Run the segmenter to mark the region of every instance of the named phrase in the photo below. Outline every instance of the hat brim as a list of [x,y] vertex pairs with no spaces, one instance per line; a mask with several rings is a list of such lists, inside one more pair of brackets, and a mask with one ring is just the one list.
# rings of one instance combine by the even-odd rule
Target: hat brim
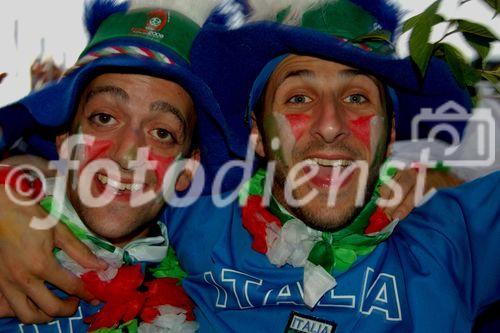
[[[431,60],[425,80],[421,80],[410,59],[397,59],[391,56],[382,56],[351,45],[335,37],[311,29],[286,26],[270,22],[256,22],[234,30],[229,30],[223,25],[208,23],[202,28],[191,50],[191,59],[193,71],[203,79],[211,88],[232,131],[232,148],[240,156],[245,156],[249,130],[244,120],[248,101],[254,81],[267,63],[273,59],[284,54],[308,55],[337,62],[363,70],[375,76],[394,89],[396,94],[404,97],[399,106],[399,113],[416,114],[422,108],[434,108],[452,99],[467,108],[471,105],[467,91],[459,87],[445,63],[437,59]],[[399,125],[399,138],[410,137],[409,127]]]

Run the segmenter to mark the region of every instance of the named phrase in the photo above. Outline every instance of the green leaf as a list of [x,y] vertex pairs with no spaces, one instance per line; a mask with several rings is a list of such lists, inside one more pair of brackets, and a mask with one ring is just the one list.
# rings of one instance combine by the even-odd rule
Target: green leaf
[[498,69],[494,71],[481,71],[481,76],[491,82],[494,86],[497,86],[500,81],[500,70]]
[[[403,26],[403,33],[404,33],[414,28],[417,23],[421,20],[424,13],[421,13],[406,20]],[[428,18],[427,17],[427,22],[431,25],[435,25],[437,24],[445,21],[444,17],[438,14],[435,14]]]
[[452,21],[457,23],[458,24],[458,28],[461,32],[470,34],[478,36],[483,38],[491,42],[497,41],[498,39],[494,34],[494,33],[489,30],[489,28],[481,24],[461,19],[460,19]]
[[463,55],[458,49],[451,45],[446,43],[441,43],[437,46],[441,52],[437,53],[443,55],[444,59],[448,64],[456,79],[461,86],[466,87],[473,87],[481,78],[481,77],[478,71],[472,67],[470,63],[466,61]]
[[457,51],[454,47],[449,44],[445,43],[440,43],[438,46],[440,52],[436,54],[441,55],[441,51],[442,53],[443,59],[447,62],[457,81],[463,86],[465,86],[465,79],[462,70],[462,66],[465,61],[461,53]]
[[410,56],[417,66],[424,77],[426,70],[434,49],[433,45],[429,43],[430,34],[435,21],[436,13],[442,0],[439,0],[435,2],[424,11],[414,23],[413,30],[409,42]]
[[482,77],[489,81],[495,89],[499,95],[500,93],[500,70],[498,69],[494,70],[496,71],[481,71],[481,73]]
[[493,9],[495,10],[495,17],[500,11],[500,1],[498,0],[485,0],[483,1]]
[[[418,34],[418,29],[417,32],[417,36],[410,40],[410,56],[417,66],[423,78],[428,66],[431,57],[433,52],[433,45],[426,42],[421,42],[422,38]],[[412,36],[415,34],[415,30]]]
[[468,33],[463,33],[463,35],[466,40],[471,47],[475,49],[481,59],[484,60],[487,58],[489,53],[491,49],[491,42],[484,38],[480,37],[480,36]]

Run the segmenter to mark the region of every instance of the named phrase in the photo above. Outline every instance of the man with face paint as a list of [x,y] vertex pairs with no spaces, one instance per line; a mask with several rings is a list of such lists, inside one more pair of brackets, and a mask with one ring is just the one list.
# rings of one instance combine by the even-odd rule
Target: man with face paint
[[[369,75],[350,67],[312,57],[291,55],[287,57],[278,65],[269,79],[258,116],[254,114],[253,132],[258,135],[257,153],[261,156],[277,162],[275,179],[272,190],[274,197],[296,216],[318,229],[325,230],[335,230],[343,227],[360,213],[361,207],[354,209],[359,186],[361,169],[357,169],[343,181],[341,172],[353,165],[355,161],[367,161],[369,171],[367,193],[373,192],[380,168],[388,153],[387,147],[392,119],[386,111],[384,89],[380,81]],[[309,193],[317,193],[316,198],[306,204],[293,207],[288,204],[285,196],[285,182],[292,168],[299,163],[303,164],[302,175],[316,168],[315,176],[294,190],[293,196],[301,199]],[[335,203],[336,209],[321,209],[327,206],[332,187],[340,188]],[[281,146],[275,151],[272,146],[272,141],[278,139]],[[339,169],[339,175],[335,176],[335,168]]]
[[[439,106],[451,100],[470,107],[469,96],[456,82],[445,63],[433,58],[424,81],[420,80],[410,61],[396,59],[392,40],[398,24],[398,10],[385,1],[361,0],[277,1],[251,1],[247,8],[234,4],[233,9],[215,14],[202,29],[192,50],[193,69],[211,86],[234,135],[230,148],[242,158],[248,157],[245,134],[254,134],[255,150],[265,163],[239,193],[240,203],[214,208],[214,197],[202,198],[188,209],[171,210],[167,216],[172,243],[188,276],[182,285],[197,305],[196,313],[201,332],[383,332],[470,331],[477,316],[490,304],[500,298],[500,266],[497,259],[496,245],[500,236],[500,208],[498,204],[500,173],[454,189],[440,192],[402,221],[389,219],[378,207],[382,183],[390,182],[392,172],[382,164],[390,155],[395,133],[394,116],[411,108]],[[359,188],[365,188],[362,206],[356,204]],[[336,189],[334,205],[329,205],[330,195]],[[251,14],[246,23],[241,23],[246,11]]]
[[[173,329],[190,332],[196,329],[189,299],[177,284],[183,273],[169,244],[166,226],[157,219],[168,193],[174,190],[182,193],[189,187],[194,170],[180,170],[171,181],[164,177],[177,159],[188,158],[196,164],[203,155],[212,153],[208,146],[201,154],[197,138],[215,136],[221,115],[208,87],[189,70],[188,52],[201,23],[218,2],[208,1],[192,12],[192,4],[185,1],[165,1],[162,7],[152,7],[139,1],[120,3],[96,0],[86,7],[86,23],[91,39],[76,64],[66,72],[61,80],[1,110],[30,119],[32,126],[44,125],[59,133],[55,140],[60,159],[52,163],[57,167],[57,177],[46,179],[40,204],[51,216],[32,221],[31,226],[42,234],[60,220],[74,235],[65,235],[70,239],[76,236],[101,260],[83,268],[71,258],[83,248],[67,248],[62,239],[54,244],[65,251],[54,251],[64,270],[56,262],[45,259],[41,262],[31,259],[34,266],[45,265],[39,269],[59,275],[51,282],[63,289],[46,288],[41,280],[30,282],[34,292],[27,297],[15,286],[4,280],[0,287],[3,302],[7,301],[10,308],[22,322],[33,322],[29,310],[39,303],[44,309],[35,311],[37,323],[60,317],[50,323],[31,326],[21,324],[16,318],[0,319],[0,332],[28,331],[49,332],[56,326],[64,332],[115,328],[121,325],[121,329]],[[21,172],[3,165],[0,174],[3,185],[12,186],[19,180],[27,190],[40,190],[40,179],[28,181]],[[19,130],[4,126],[2,144],[7,145]],[[79,305],[75,294],[87,300]],[[85,283],[85,289],[81,289],[79,276]],[[203,127],[196,126],[198,120],[205,122]],[[104,307],[97,306],[98,300],[105,303]],[[63,279],[73,285],[60,284]]]

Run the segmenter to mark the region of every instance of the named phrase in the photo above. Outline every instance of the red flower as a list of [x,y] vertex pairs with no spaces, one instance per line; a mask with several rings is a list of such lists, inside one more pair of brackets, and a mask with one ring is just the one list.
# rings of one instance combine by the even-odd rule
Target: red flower
[[389,219],[387,216],[380,207],[377,207],[375,211],[372,215],[369,220],[369,224],[363,233],[368,234],[372,234],[378,232],[379,232],[389,225],[391,221]]
[[276,224],[277,226],[281,228],[281,224],[278,218],[270,213],[265,207],[262,207],[262,197],[253,195],[248,197],[246,206],[242,207],[242,215],[243,225],[253,237],[252,248],[257,252],[265,254],[268,251],[266,239],[266,228],[267,224],[272,223]]
[[[186,319],[191,322],[195,319],[193,314],[194,304],[181,286],[179,279],[173,278],[162,278],[160,279],[156,279],[145,283],[145,285],[148,289],[146,293],[147,299],[145,305],[145,309],[152,308],[167,304],[172,306],[186,310]],[[146,314],[150,313],[148,309]]]
[[[121,323],[127,322],[138,317],[144,322],[151,323],[160,315],[159,306],[168,305],[186,310],[186,320],[190,321],[195,320],[193,312],[194,304],[185,292],[180,284],[180,280],[176,278],[167,278],[155,279],[143,284],[144,278],[140,265],[122,266],[114,279],[108,282],[101,281],[97,274],[93,272],[86,273],[81,277],[87,289],[97,298],[105,303],[102,309],[97,313],[85,318],[85,323],[90,324],[89,331],[94,331],[101,328],[111,328],[116,327]],[[144,291],[137,290],[142,286],[148,289]]]
[[102,328],[116,327],[120,322],[127,322],[137,317],[140,313],[146,300],[146,295],[137,290],[144,280],[144,276],[139,265],[132,266],[122,266],[114,279],[108,282],[101,281],[96,272],[90,272],[85,274],[81,277],[87,289],[97,298],[106,303],[98,313],[85,318],[85,323],[90,324],[89,331],[93,331]]

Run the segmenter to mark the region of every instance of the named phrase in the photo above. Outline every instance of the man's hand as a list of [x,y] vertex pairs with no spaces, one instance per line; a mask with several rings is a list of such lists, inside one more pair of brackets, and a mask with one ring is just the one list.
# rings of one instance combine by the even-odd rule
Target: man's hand
[[[85,290],[80,279],[59,265],[52,252],[54,247],[59,247],[83,267],[99,270],[106,268],[106,264],[97,259],[86,246],[82,243],[61,223],[57,223],[56,227],[49,230],[36,230],[28,226],[33,216],[43,218],[47,215],[38,205],[21,207],[13,203],[7,196],[4,186],[0,185],[0,295],[0,316],[8,316],[13,314],[24,323],[38,323],[50,321],[53,317],[62,316],[69,316],[75,312],[79,303],[78,297],[89,301],[93,301],[93,296]],[[57,297],[44,285],[45,280],[72,296],[64,300]]]
[[14,317],[15,315],[5,297],[0,293],[0,318],[9,317]]
[[[399,170],[392,180],[396,181],[401,187],[403,193],[401,202],[397,205],[393,207],[385,207],[383,209],[391,221],[397,219],[401,220],[407,217],[407,215],[416,207],[415,199],[418,170],[414,169],[407,169],[403,170]],[[462,181],[451,174],[432,170],[426,170],[425,184],[424,188],[425,192],[424,194],[433,189],[452,187],[460,185]],[[385,185],[382,186],[380,191],[381,197],[387,200],[392,199],[393,193],[390,188]]]
[[41,59],[37,58],[32,65],[30,69],[31,77],[31,89],[34,91],[40,90],[49,83],[58,80],[62,76],[63,72],[62,66],[56,65],[53,59]]

